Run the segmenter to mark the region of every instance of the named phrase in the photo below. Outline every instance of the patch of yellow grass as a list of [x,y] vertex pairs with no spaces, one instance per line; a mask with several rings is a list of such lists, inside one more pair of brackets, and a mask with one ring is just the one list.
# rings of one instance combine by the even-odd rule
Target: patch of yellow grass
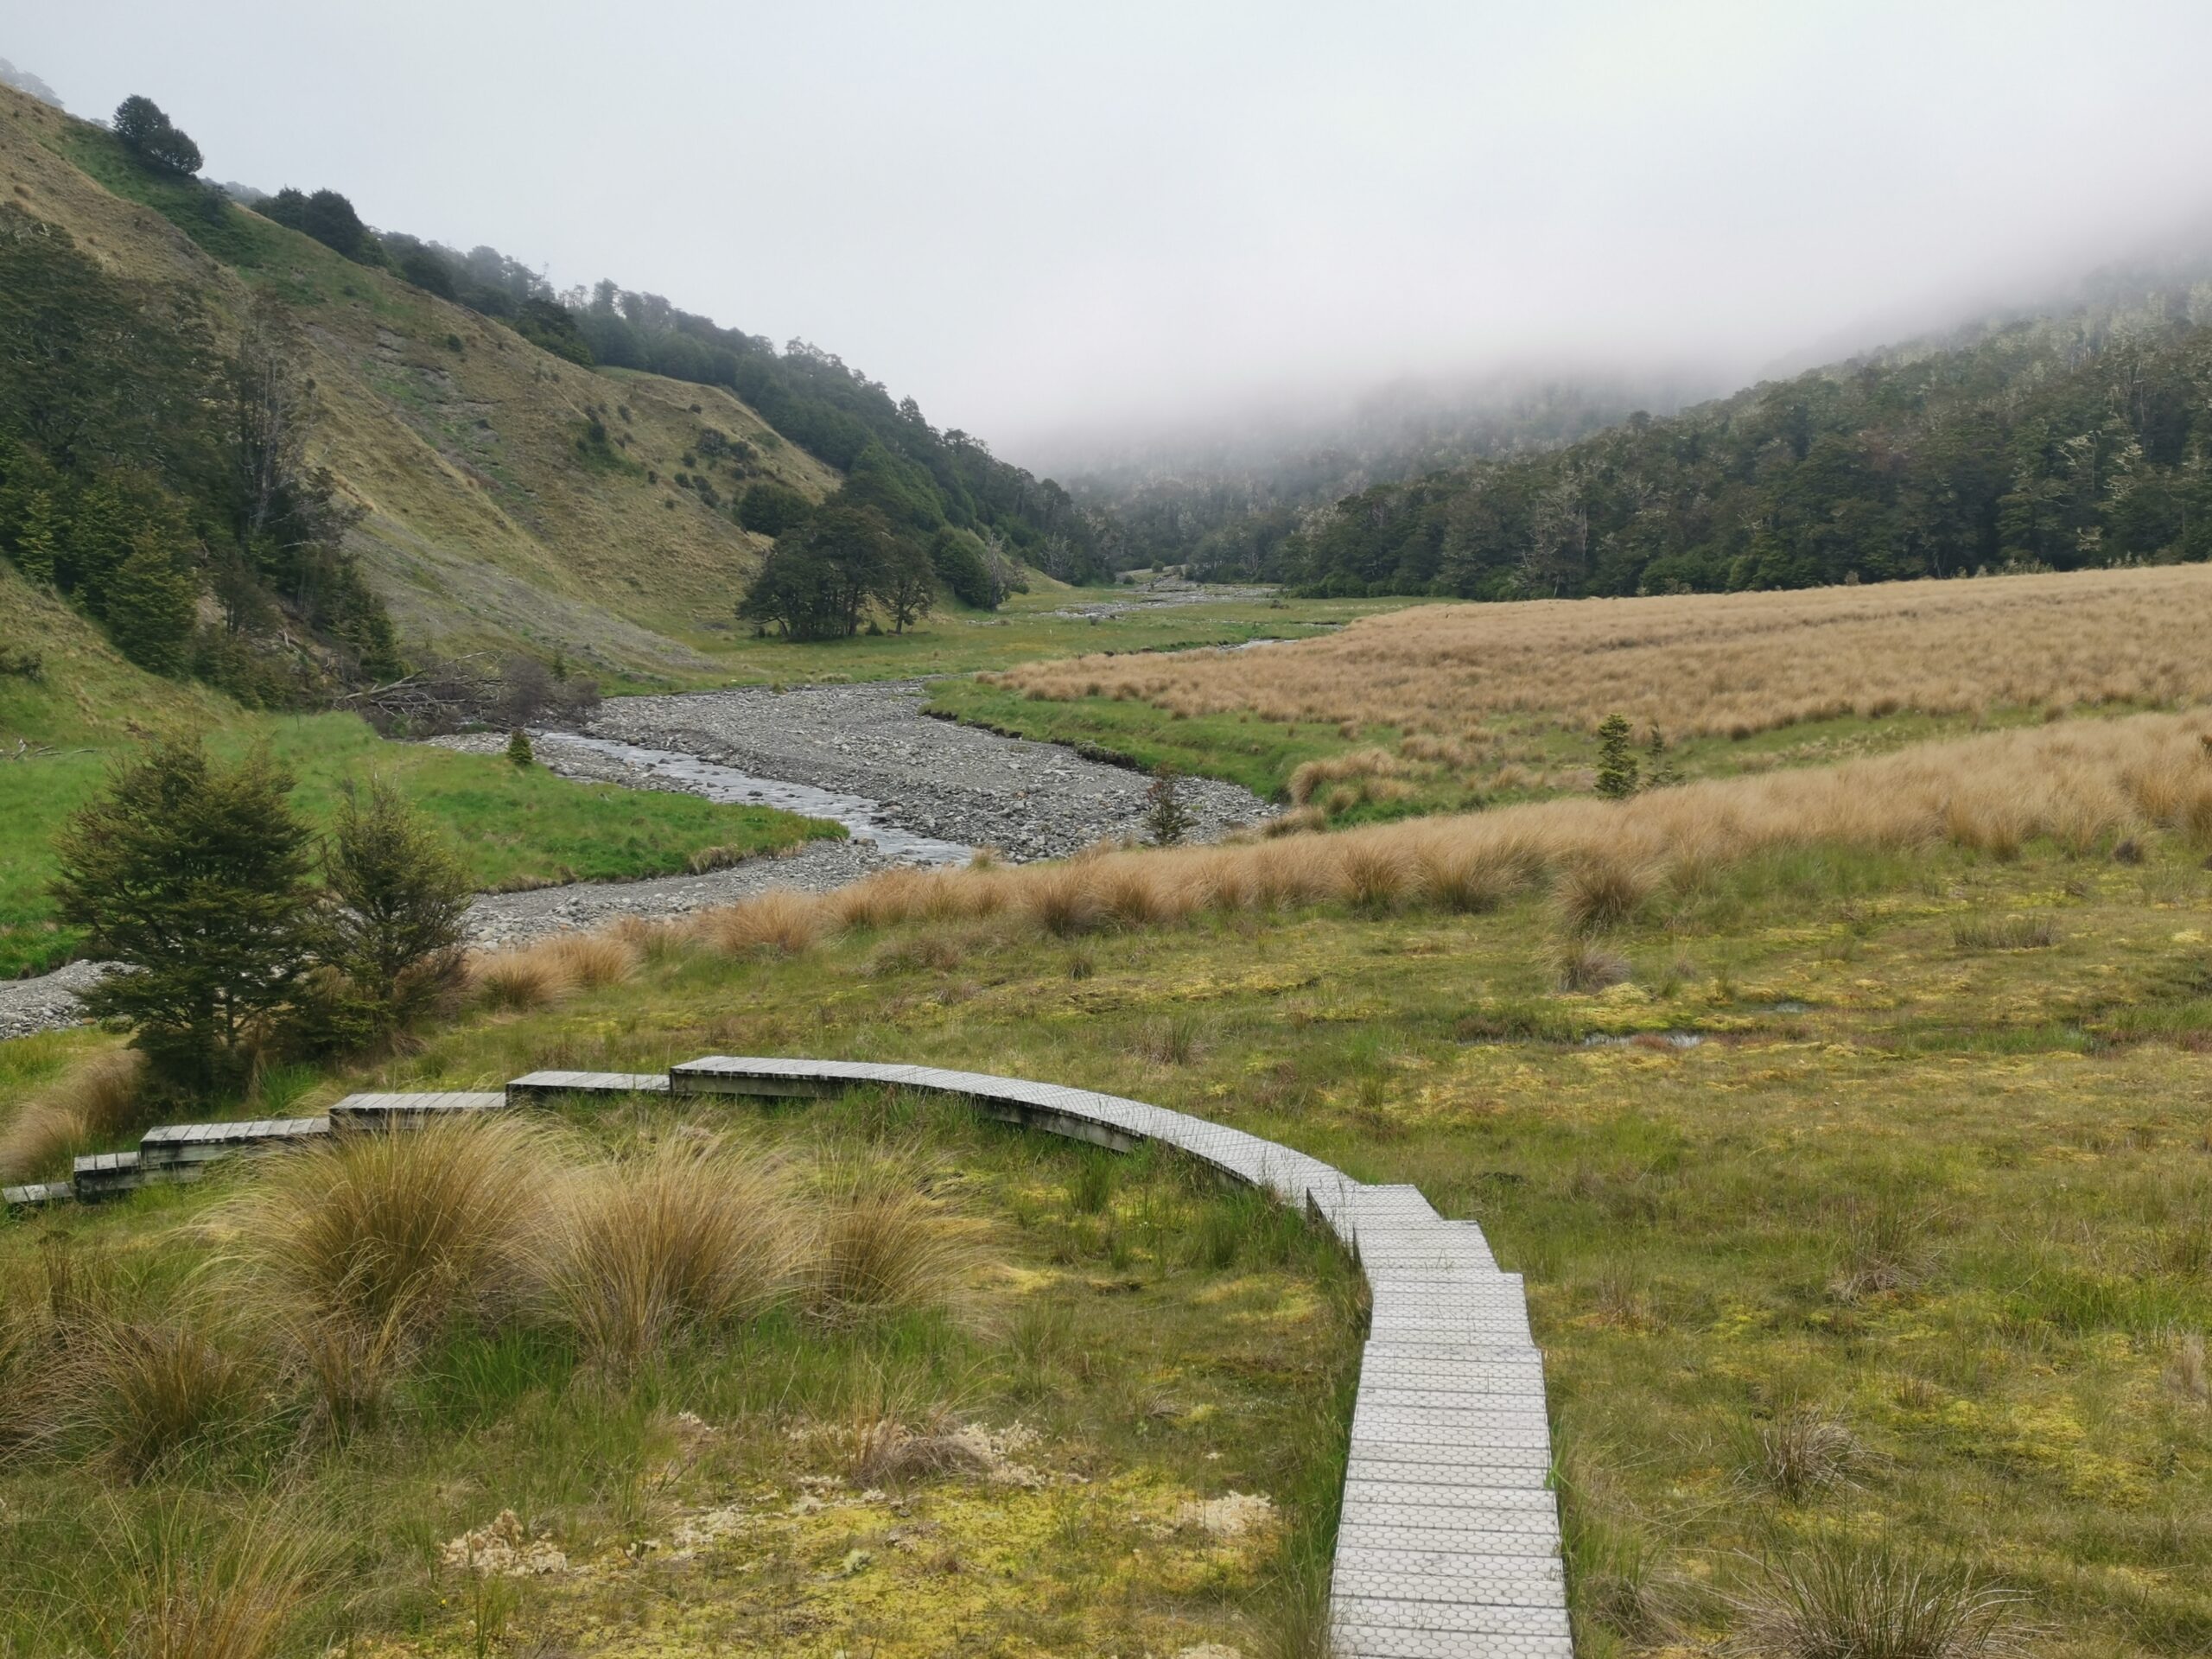
[[[1487,748],[1481,721],[1500,713],[1561,715],[1586,727],[1615,712],[1670,734],[1744,735],[1805,721],[1854,715],[1878,718],[1906,708],[1942,715],[2007,707],[2185,702],[2212,697],[2212,568],[2196,565],[1762,593],[1424,607],[1364,618],[1333,635],[1257,652],[1093,656],[1020,664],[993,680],[1034,696],[1065,701],[1096,695],[1142,700],[1186,717],[1249,709],[1273,721],[1395,726],[1429,740],[1417,753],[1465,766]],[[1301,803],[1328,780],[1308,765],[1291,789]],[[1361,771],[1357,754],[1320,764]]]
[[144,1057],[134,1049],[119,1049],[96,1055],[74,1066],[59,1080],[26,1101],[0,1134],[0,1179],[14,1181],[62,1173],[71,1154],[139,1127]]
[[1948,842],[2005,858],[2046,836],[2075,850],[2157,827],[2190,835],[2212,815],[2212,714],[2052,724],[1936,743],[1843,765],[1704,781],[1611,802],[1580,797],[1377,825],[1332,835],[1296,834],[1248,843],[1148,850],[1096,851],[1058,863],[928,873],[892,871],[825,896],[778,891],[702,917],[694,927],[721,948],[800,950],[845,928],[1007,914],[1058,938],[1111,925],[1141,925],[1181,919],[1198,911],[1259,910],[1345,899],[1373,909],[1414,903],[1448,911],[1481,910],[1532,884],[1549,886],[1570,928],[1586,932],[1619,924],[1662,884],[1692,890],[1719,868],[1767,850],[1829,844],[1878,851]]

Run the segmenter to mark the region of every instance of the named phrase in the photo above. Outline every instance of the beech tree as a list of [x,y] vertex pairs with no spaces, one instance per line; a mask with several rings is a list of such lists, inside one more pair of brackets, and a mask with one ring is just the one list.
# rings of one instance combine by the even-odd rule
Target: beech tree
[[52,887],[61,920],[86,929],[89,953],[125,965],[82,994],[91,1014],[126,1019],[159,1077],[172,1089],[200,1096],[245,1084],[255,1049],[311,963],[315,912],[310,832],[289,806],[290,778],[263,748],[230,766],[211,761],[196,739],[158,745],[121,764],[104,793],[69,818],[55,843],[60,873]]

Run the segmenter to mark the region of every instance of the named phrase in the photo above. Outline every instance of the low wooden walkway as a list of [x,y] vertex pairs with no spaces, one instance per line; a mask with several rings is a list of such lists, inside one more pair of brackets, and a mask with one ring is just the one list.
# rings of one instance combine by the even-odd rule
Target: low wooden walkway
[[1340,1659],[1572,1659],[1541,1357],[1531,1340],[1520,1275],[1500,1271],[1478,1225],[1441,1218],[1414,1186],[1360,1184],[1325,1162],[1250,1134],[1145,1103],[1059,1085],[924,1066],[769,1058],[708,1057],[652,1074],[540,1071],[514,1080],[501,1092],[353,1095],[333,1105],[328,1116],[150,1130],[138,1151],[79,1158],[71,1184],[0,1190],[0,1202],[20,1211],[70,1197],[100,1198],[153,1180],[191,1179],[214,1157],[340,1132],[382,1129],[564,1095],[648,1093],[822,1096],[872,1084],[958,1097],[988,1116],[1124,1151],[1147,1141],[1167,1145],[1318,1218],[1355,1254],[1370,1290],[1372,1318],[1355,1403],[1332,1586],[1332,1628]]

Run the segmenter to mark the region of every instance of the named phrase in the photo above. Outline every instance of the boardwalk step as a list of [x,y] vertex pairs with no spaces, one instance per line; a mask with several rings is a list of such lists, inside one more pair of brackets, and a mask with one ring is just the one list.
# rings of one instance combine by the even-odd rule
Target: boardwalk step
[[147,1131],[140,1144],[141,1167],[148,1170],[201,1163],[249,1149],[309,1141],[328,1135],[331,1122],[327,1116],[315,1116],[161,1126]]
[[397,1123],[411,1126],[437,1119],[504,1109],[509,1103],[505,1092],[444,1091],[410,1093],[364,1093],[350,1096],[331,1106],[328,1121],[333,1130],[378,1129]]
[[667,1093],[671,1086],[667,1073],[590,1072],[550,1070],[536,1071],[508,1082],[505,1090],[510,1101],[524,1096],[538,1097],[575,1094],[623,1094]]

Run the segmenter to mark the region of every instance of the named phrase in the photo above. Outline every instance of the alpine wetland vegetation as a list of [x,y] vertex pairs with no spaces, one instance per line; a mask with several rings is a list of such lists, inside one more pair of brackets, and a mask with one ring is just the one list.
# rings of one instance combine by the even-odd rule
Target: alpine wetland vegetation
[[[550,1065],[644,1071],[702,1052],[804,1052],[942,1064],[1096,1086],[1238,1124],[1480,1221],[1504,1267],[1524,1274],[1561,1460],[1568,1595],[1584,1651],[1742,1648],[1780,1654],[2190,1653],[2211,1634],[2202,1338],[2209,1329],[2196,1069],[2212,1037],[2212,770],[2202,715],[2155,714],[1990,732],[1849,764],[1226,845],[1096,853],[1055,865],[889,872],[827,896],[782,893],[617,944],[625,965],[591,993],[481,1003],[396,1054],[321,1086],[435,1087]],[[1224,1288],[1290,1269],[1314,1276],[1293,1300],[1319,1318],[1351,1290],[1290,1220],[1234,1194],[1193,1208],[1173,1160],[963,1140],[944,1159],[937,1109],[885,1096],[766,1110],[665,1102],[563,1114],[567,1132],[602,1146],[555,1183],[578,1196],[568,1243],[527,1252],[554,1281],[501,1294],[469,1319],[522,1321],[505,1360],[594,1400],[664,1375],[653,1356],[816,1344],[860,1367],[819,1403],[823,1466],[927,1493],[982,1478],[991,1496],[959,1525],[1128,1537],[1055,1490],[994,1484],[990,1459],[1085,1471],[1093,1494],[1130,1492],[1122,1458],[1215,1421],[1192,1380],[1278,1327],[1219,1317],[1161,1326],[1159,1288],[1186,1273]],[[1249,1651],[1300,1651],[1326,1580],[1334,1488],[1328,1411],[1320,1435],[1265,1476],[1237,1457],[1289,1458],[1300,1436],[1242,1435],[1206,1490],[1266,1494],[1281,1519],[1212,1637]],[[852,1347],[910,1294],[982,1344],[919,1381],[890,1350]],[[705,1193],[623,1187],[768,1144],[775,1156],[746,1167],[747,1276],[721,1277],[734,1223]],[[905,1558],[850,1518],[810,1558],[843,1589],[835,1619],[861,1618],[870,1573]],[[467,1526],[515,1508],[518,1550],[571,1549],[578,1510],[486,1490]],[[558,1630],[606,1592],[550,1574],[526,1580],[516,1629]],[[1080,1465],[1009,1449],[1042,1403],[1089,1413]],[[1245,1371],[1246,1399],[1328,1401],[1344,1372]],[[442,1324],[356,1421],[392,1421],[443,1338]],[[969,1564],[1000,1558],[938,1508],[946,1548]],[[1083,1618],[1115,1599],[1113,1566],[1092,1563]],[[1039,1273],[1072,1300],[1005,1300]],[[666,1385],[720,1435],[733,1423]],[[1037,1174],[1001,1184],[999,1155]],[[923,1291],[887,1290],[924,1262]]]
[[160,1638],[159,1653],[276,1654],[308,1649],[444,1655],[590,1643],[613,1618],[658,1641],[760,1651],[798,1614],[827,1643],[915,1656],[961,1646],[1092,1652],[1260,1647],[1291,1580],[1313,1595],[1312,1535],[1329,1529],[1357,1342],[1357,1276],[1335,1245],[1292,1216],[1265,1224],[1197,1170],[1170,1160],[1126,1160],[1106,1193],[1078,1197],[1085,1154],[978,1119],[958,1105],[876,1094],[765,1113],[751,1104],[645,1097],[362,1134],[251,1161],[205,1183],[0,1231],[0,1636],[13,1651],[77,1651]]

